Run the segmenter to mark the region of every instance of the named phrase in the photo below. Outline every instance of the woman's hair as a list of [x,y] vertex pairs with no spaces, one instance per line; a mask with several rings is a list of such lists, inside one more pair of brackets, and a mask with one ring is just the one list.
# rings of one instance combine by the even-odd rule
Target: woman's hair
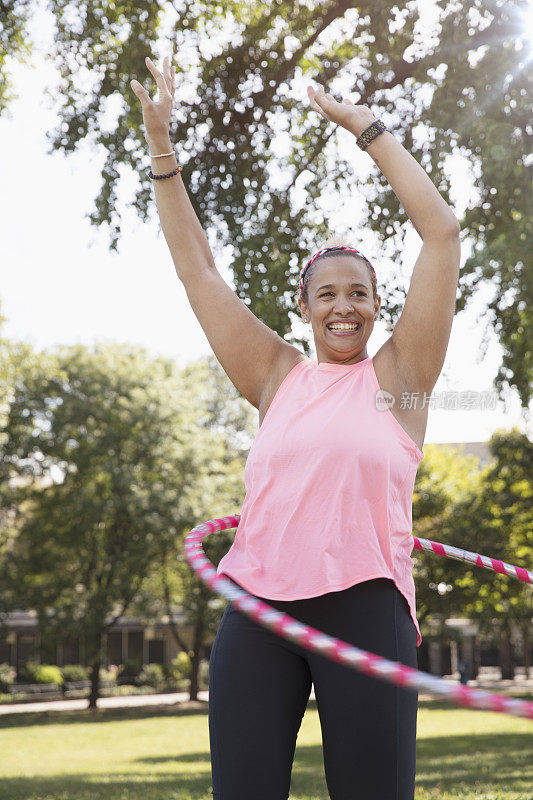
[[[356,258],[366,266],[370,279],[374,300],[377,300],[377,288],[376,277],[372,268],[367,262],[355,253],[345,250],[331,250],[317,257],[310,266],[306,269],[303,277],[301,297],[304,302],[308,305],[309,301],[308,289],[314,270],[316,263],[329,257],[343,257]],[[333,240],[325,243],[321,249],[334,246],[339,243]]]

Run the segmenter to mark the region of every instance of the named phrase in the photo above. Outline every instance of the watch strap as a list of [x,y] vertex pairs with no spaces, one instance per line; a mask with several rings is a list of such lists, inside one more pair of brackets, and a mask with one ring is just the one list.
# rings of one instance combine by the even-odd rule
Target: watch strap
[[381,120],[375,120],[368,128],[364,130],[356,140],[357,145],[364,151],[372,141],[383,132],[387,130],[387,128]]

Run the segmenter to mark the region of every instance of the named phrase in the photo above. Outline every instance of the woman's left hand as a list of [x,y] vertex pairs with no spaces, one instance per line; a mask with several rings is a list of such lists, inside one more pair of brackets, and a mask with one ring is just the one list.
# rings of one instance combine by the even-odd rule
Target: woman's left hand
[[334,122],[355,135],[358,136],[372,124],[376,119],[372,112],[367,106],[354,104],[350,99],[344,97],[343,104],[337,102],[330,93],[325,93],[324,88],[318,83],[319,89],[315,90],[310,86],[306,87],[310,101],[311,107],[323,116],[326,120]]

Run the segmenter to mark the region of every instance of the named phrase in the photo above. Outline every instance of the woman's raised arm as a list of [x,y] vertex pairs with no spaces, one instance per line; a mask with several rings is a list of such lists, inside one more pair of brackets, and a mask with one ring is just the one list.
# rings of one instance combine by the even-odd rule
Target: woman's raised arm
[[[183,281],[204,269],[214,267],[214,260],[204,231],[189,199],[181,174],[168,179],[154,180],[155,198],[163,232],[173,260],[178,277]],[[146,89],[135,79],[130,82],[130,86],[140,101],[146,130],[145,136],[151,155],[171,153],[173,149],[169,134],[169,126],[174,96],[175,67],[170,68],[170,57],[166,56],[163,63],[163,72],[158,70],[148,56],[145,60],[147,67],[156,81],[159,96],[157,102],[152,101]],[[176,157],[173,153],[162,158],[152,158],[152,174],[157,175],[168,174],[178,167]]]
[[[192,308],[220,364],[238,391],[261,412],[272,393],[280,374],[284,377],[283,370],[287,371],[303,356],[254,315],[224,280],[217,269],[207,239],[188,197],[181,174],[154,181],[156,201],[163,231],[179,277],[184,285]],[[174,68],[170,68],[170,59],[166,56],[161,73],[147,57],[146,64],[156,81],[159,91],[159,99],[154,103],[138,81],[132,80],[130,85],[141,102],[146,131],[145,136],[152,155],[171,153],[173,147],[169,137],[169,124],[174,92]],[[174,154],[152,159],[152,174],[169,175],[178,165]]]
[[[460,227],[457,219],[424,170],[415,159],[389,131],[383,131],[365,149],[383,173],[423,241],[422,248],[415,264],[403,310],[391,337],[395,350],[399,369],[408,384],[416,391],[430,393],[439,377],[444,362],[454,315],[460,263]],[[369,107],[355,105],[347,98],[342,105],[321,87],[317,92],[310,86],[308,92],[312,108],[325,118],[337,123],[358,137],[376,120]]]

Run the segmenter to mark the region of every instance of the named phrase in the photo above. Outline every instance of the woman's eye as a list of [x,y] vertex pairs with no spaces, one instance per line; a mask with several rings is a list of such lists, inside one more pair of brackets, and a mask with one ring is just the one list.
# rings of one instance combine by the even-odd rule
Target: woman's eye
[[[360,295],[366,296],[364,292],[360,291],[356,291],[355,293],[358,294],[362,294]],[[326,292],[321,295],[321,297],[323,297],[329,294],[332,294],[332,292]]]

